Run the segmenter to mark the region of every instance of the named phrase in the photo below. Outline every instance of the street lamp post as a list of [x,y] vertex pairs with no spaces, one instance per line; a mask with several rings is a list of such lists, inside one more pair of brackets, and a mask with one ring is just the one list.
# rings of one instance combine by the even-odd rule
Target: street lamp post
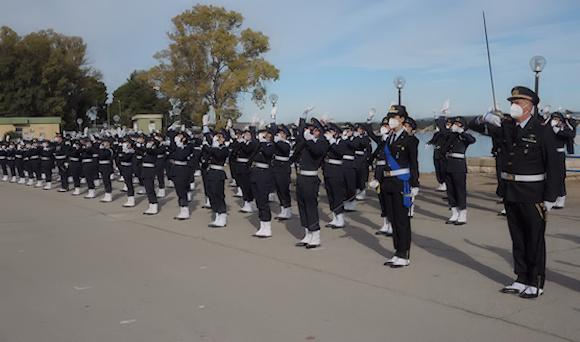
[[[540,74],[543,70],[547,62],[545,58],[542,56],[535,56],[530,59],[529,65],[530,63],[530,65],[531,70],[535,73],[535,86],[534,90],[537,96],[538,94],[539,97],[539,82]],[[537,104],[534,108],[534,113],[537,114],[538,112],[538,108]]]
[[396,88],[398,92],[398,103],[400,106],[402,102],[401,100],[401,96],[402,90],[404,87],[406,83],[406,80],[401,76],[397,76],[393,81]]

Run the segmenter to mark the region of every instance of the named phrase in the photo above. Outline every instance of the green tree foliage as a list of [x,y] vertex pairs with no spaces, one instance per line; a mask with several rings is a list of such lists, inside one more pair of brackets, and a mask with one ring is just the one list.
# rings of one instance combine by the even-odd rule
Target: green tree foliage
[[197,5],[192,9],[184,12],[173,18],[173,29],[168,35],[171,42],[168,48],[159,52],[154,56],[160,64],[148,71],[150,78],[167,97],[180,99],[185,105],[184,112],[189,114],[194,121],[200,123],[202,115],[214,110],[218,127],[228,118],[237,119],[240,115],[238,101],[243,93],[252,94],[252,99],[259,105],[264,105],[266,98],[266,82],[279,79],[279,70],[262,56],[269,51],[269,38],[262,33],[247,28],[242,30],[243,17],[240,13],[229,11],[219,6]]
[[65,122],[66,127],[70,128],[74,127],[76,117],[83,117],[87,109],[93,106],[98,106],[100,117],[104,112],[107,95],[106,88],[101,79],[101,75],[86,64],[86,45],[80,37],[69,37],[50,30],[45,30],[34,32],[22,37],[8,27],[0,27],[0,116],[61,116]]
[[113,94],[113,101],[110,110],[111,115],[119,115],[121,118],[121,123],[125,125],[130,125],[132,116],[141,113],[147,113],[166,114],[171,107],[167,99],[158,97],[158,93],[148,81],[146,72],[141,71],[134,71],[123,85],[116,89]]

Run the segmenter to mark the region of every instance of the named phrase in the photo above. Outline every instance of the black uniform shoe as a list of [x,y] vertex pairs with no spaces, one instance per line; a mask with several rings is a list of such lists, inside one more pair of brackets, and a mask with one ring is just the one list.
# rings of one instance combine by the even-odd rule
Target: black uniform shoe
[[294,245],[297,247],[306,247],[308,244],[304,242],[298,242]]

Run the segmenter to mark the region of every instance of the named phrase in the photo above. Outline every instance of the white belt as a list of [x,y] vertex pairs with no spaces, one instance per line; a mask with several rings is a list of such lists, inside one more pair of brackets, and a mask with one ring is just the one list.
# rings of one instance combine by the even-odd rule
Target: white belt
[[513,174],[505,172],[501,172],[501,178],[505,180],[520,182],[537,182],[545,180],[546,176],[545,174],[527,175],[521,175]]
[[142,163],[142,166],[148,168],[154,168],[155,166],[155,164],[153,163]]
[[460,159],[465,159],[465,154],[459,153],[449,153],[448,152],[447,157],[450,157]]
[[0,156],[0,160],[3,160],[7,158],[4,156]]
[[275,160],[281,161],[285,161],[284,162],[291,160],[290,159],[289,157],[278,156],[276,155],[274,156]]
[[210,163],[209,168],[215,170],[219,170],[223,171],[224,170],[224,166],[221,165],[211,164]]
[[193,150],[202,150],[202,147],[198,146],[193,148],[195,149]]
[[132,164],[131,162],[121,162],[121,166],[129,167],[133,165]]
[[255,162],[254,165],[255,167],[263,169],[267,169],[269,168],[269,164],[257,162]]
[[183,161],[179,161],[175,160],[174,163],[175,165],[182,166],[187,166],[188,164],[187,162]]
[[393,177],[401,175],[409,174],[410,173],[410,169],[408,168],[403,168],[405,169],[393,170],[389,171],[385,171],[385,177]]
[[80,161],[80,159],[75,157],[70,157],[70,159],[69,157],[70,161],[75,161],[76,162]]
[[29,159],[37,159],[40,157],[36,156],[33,156],[29,157]]
[[136,156],[136,159],[140,160],[143,159],[143,156]]
[[355,151],[355,154],[358,155],[365,155],[365,152],[363,151]]
[[300,170],[300,175],[305,176],[318,176],[318,171]]
[[14,157],[7,157],[7,160],[12,161],[16,160],[15,159]]
[[15,155],[16,158],[21,158],[24,156],[20,155]]
[[50,157],[41,157],[41,160],[45,161],[49,161],[50,159]]
[[342,160],[332,159],[328,159],[327,162],[328,164],[337,165],[343,165],[343,161]]
[[165,157],[165,155],[163,154],[161,154],[156,156],[158,157],[156,158],[161,159]]
[[66,155],[59,155],[54,157],[56,158],[54,159],[61,160],[66,158]]
[[84,163],[88,163],[93,162],[93,161],[92,157],[91,159],[82,159],[83,164]]
[[343,159],[348,160],[354,160],[355,158],[354,156],[350,155],[343,155]]
[[386,160],[377,160],[375,164],[377,166],[383,166],[387,165],[387,164]]
[[94,158],[98,158],[98,154],[93,154],[92,157]]
[[99,160],[99,164],[102,165],[110,164],[112,162],[109,160]]
[[559,152],[564,153],[566,151],[565,148],[557,148],[556,151]]
[[236,161],[241,163],[245,163],[249,162],[249,159],[247,158],[237,158]]

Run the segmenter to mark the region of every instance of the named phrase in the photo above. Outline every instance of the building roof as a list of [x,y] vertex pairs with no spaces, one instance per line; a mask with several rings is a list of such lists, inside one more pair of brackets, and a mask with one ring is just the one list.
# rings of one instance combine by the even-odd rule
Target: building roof
[[61,124],[63,120],[59,117],[0,117],[0,124],[20,125],[33,124]]
[[132,117],[132,120],[147,119],[163,119],[163,114],[137,114]]

